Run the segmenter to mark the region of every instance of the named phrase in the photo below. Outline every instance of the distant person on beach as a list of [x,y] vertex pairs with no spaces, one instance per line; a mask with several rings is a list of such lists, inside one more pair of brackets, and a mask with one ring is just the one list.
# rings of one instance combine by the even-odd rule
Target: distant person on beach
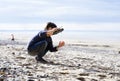
[[[34,36],[30,42],[29,41],[28,48],[27,49],[29,54],[35,56],[36,55],[35,59],[39,62],[46,63],[47,63],[47,61],[43,59],[43,57],[48,51],[53,52],[59,51],[58,50],[59,48],[65,45],[65,42],[64,41],[60,41],[58,45],[59,46],[53,46],[53,42],[51,36],[56,34],[64,30],[62,28],[62,30],[59,28],[57,28],[56,24],[52,23],[53,22],[48,22],[44,30],[39,32],[38,34]],[[61,31],[58,31],[59,30]],[[57,31],[59,32],[56,32]]]
[[11,40],[14,41],[15,39],[13,34],[11,34]]

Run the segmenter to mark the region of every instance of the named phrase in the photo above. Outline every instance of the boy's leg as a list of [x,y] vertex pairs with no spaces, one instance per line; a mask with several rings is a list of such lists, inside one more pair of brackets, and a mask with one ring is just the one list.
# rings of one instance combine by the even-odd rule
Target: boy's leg
[[47,42],[45,41],[41,41],[43,42],[36,43],[31,49],[31,50],[30,54],[33,55],[38,55],[34,58],[39,62],[46,63],[49,63],[47,61],[42,58],[47,52],[49,50],[45,49],[47,48]]
[[42,41],[37,43],[33,46],[32,46],[28,52],[30,55],[36,55],[41,54],[43,56],[46,48],[47,46],[47,42],[46,41]]
[[36,56],[36,60],[39,62],[45,63],[49,63],[47,61],[42,58],[48,51],[49,50],[45,49],[44,53],[40,53]]
[[48,51],[49,50],[45,50],[44,53],[42,53],[40,52],[37,56],[37,57],[42,58]]

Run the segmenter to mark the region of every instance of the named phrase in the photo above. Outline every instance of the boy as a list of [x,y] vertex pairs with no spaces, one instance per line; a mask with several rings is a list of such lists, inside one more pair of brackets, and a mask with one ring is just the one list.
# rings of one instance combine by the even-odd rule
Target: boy
[[51,36],[55,34],[54,33],[58,30],[60,29],[58,28],[57,28],[56,24],[52,23],[53,22],[48,22],[44,30],[45,31],[40,31],[37,35],[33,37],[29,44],[27,49],[29,54],[32,55],[37,55],[35,59],[39,62],[46,63],[47,63],[47,61],[43,59],[43,57],[48,51],[53,52],[54,52],[58,51],[58,47],[59,48],[65,45],[65,42],[64,41],[60,41],[57,47],[56,45],[54,48],[53,43]]

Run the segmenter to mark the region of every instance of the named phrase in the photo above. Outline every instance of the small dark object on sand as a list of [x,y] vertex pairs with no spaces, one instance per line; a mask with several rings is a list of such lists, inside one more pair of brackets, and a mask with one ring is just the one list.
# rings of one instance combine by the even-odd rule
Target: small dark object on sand
[[12,52],[13,55],[15,55],[15,52]]
[[93,79],[90,80],[93,81],[97,81],[99,80]]
[[120,51],[117,52],[120,54]]
[[33,80],[27,80],[30,81],[35,81]]
[[78,77],[80,78],[76,78],[81,81],[85,81],[85,78],[81,77]]

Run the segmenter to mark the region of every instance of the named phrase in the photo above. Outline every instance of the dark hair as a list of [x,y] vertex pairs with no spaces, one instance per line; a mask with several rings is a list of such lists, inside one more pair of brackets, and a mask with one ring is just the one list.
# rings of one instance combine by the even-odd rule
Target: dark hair
[[57,25],[51,22],[48,22],[45,28],[45,30],[47,30],[51,27],[52,28],[56,28],[57,26]]

